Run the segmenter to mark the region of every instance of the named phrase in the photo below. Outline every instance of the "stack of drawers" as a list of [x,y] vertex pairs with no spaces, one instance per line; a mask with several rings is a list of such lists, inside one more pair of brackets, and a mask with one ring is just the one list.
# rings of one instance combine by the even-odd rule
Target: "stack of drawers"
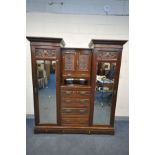
[[90,105],[90,98],[91,92],[89,88],[61,88],[61,124],[65,126],[87,126],[89,125],[89,121]]

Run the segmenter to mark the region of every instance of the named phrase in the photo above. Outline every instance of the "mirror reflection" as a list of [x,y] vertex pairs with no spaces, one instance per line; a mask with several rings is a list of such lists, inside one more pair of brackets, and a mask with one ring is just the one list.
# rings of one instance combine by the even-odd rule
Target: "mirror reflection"
[[56,124],[57,123],[56,116],[56,78],[55,73],[56,61],[42,60],[38,60],[36,61],[37,69],[37,73],[38,91],[39,107],[40,123],[52,123]]
[[98,61],[97,66],[96,83],[94,107],[94,111],[93,124],[106,125],[110,125],[110,118],[112,102],[113,90],[114,82],[114,78],[116,66],[116,63],[110,62],[99,62]]

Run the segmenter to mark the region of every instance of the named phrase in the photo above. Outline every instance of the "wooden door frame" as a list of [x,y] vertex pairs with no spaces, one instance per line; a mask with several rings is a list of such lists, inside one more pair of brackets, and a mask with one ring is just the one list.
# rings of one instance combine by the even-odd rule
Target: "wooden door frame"
[[[94,48],[93,50],[92,65],[92,83],[91,81],[92,89],[91,105],[90,108],[90,120],[89,122],[90,126],[96,127],[100,126],[101,127],[114,127],[115,113],[117,97],[117,94],[119,79],[120,68],[121,64],[122,50],[118,51],[117,50],[118,55],[118,59],[116,60],[97,60],[97,51],[99,50]],[[111,109],[110,120],[110,124],[108,125],[103,125],[105,124],[101,125],[93,124],[94,109],[95,93],[96,83],[96,79],[97,67],[96,67],[98,62],[112,62],[116,63],[115,79],[113,90],[112,104]],[[103,49],[102,51],[104,52],[108,52],[107,51]],[[115,49],[112,51],[110,52],[116,52]],[[114,92],[114,91],[116,91],[115,95]]]
[[[60,47],[55,47],[57,48],[56,53],[56,57],[54,58],[36,58],[35,56],[35,52],[36,48],[43,49],[46,47],[49,49],[50,49],[54,48],[50,46],[31,45],[31,54],[32,74],[33,88],[34,104],[34,109],[35,121],[35,125],[38,126],[50,125],[49,126],[61,125],[60,114],[60,79],[60,68],[61,64],[60,59]],[[37,75],[36,60],[43,60],[56,61],[56,75],[55,73],[56,79],[56,103],[57,111],[56,109],[57,115],[57,124],[51,123],[40,123],[40,118],[39,105],[38,92]]]

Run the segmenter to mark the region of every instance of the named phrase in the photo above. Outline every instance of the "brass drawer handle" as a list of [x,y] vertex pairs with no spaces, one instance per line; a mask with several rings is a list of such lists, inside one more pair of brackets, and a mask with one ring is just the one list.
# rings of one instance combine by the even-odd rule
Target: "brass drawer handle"
[[82,113],[86,113],[87,111],[87,109],[80,109],[79,112]]
[[66,103],[71,103],[71,100],[65,100]]
[[71,76],[71,74],[67,74],[67,76]]
[[88,100],[86,99],[80,99],[80,103],[82,104],[86,104]]
[[71,113],[73,111],[70,109],[64,109],[63,111],[66,113]]
[[81,74],[82,76],[86,76],[86,74]]
[[68,95],[72,94],[72,91],[67,91],[64,93]]
[[88,93],[84,91],[80,91],[79,94],[82,95],[86,95]]

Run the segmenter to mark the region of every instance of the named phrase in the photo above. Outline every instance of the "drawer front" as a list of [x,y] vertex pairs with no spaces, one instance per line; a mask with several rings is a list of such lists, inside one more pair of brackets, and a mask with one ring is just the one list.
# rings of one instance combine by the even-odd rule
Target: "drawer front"
[[83,108],[62,108],[62,117],[75,117],[84,116],[88,116],[89,112],[89,108],[87,107]]
[[77,98],[62,98],[61,103],[62,103],[62,107],[88,107],[90,104],[90,99],[88,98],[79,98],[81,99]]
[[65,90],[61,91],[62,98],[63,97],[75,97],[76,96],[76,92],[72,90]]
[[64,90],[62,91],[61,92],[62,97],[83,97],[90,96],[91,92],[88,90],[79,90],[75,91],[71,90],[65,90],[67,91]]
[[89,121],[88,118],[62,118],[62,125],[67,126],[88,126]]
[[90,96],[90,91],[86,91],[82,90],[84,91],[79,91],[75,92],[77,93],[77,96],[85,97],[86,96]]

